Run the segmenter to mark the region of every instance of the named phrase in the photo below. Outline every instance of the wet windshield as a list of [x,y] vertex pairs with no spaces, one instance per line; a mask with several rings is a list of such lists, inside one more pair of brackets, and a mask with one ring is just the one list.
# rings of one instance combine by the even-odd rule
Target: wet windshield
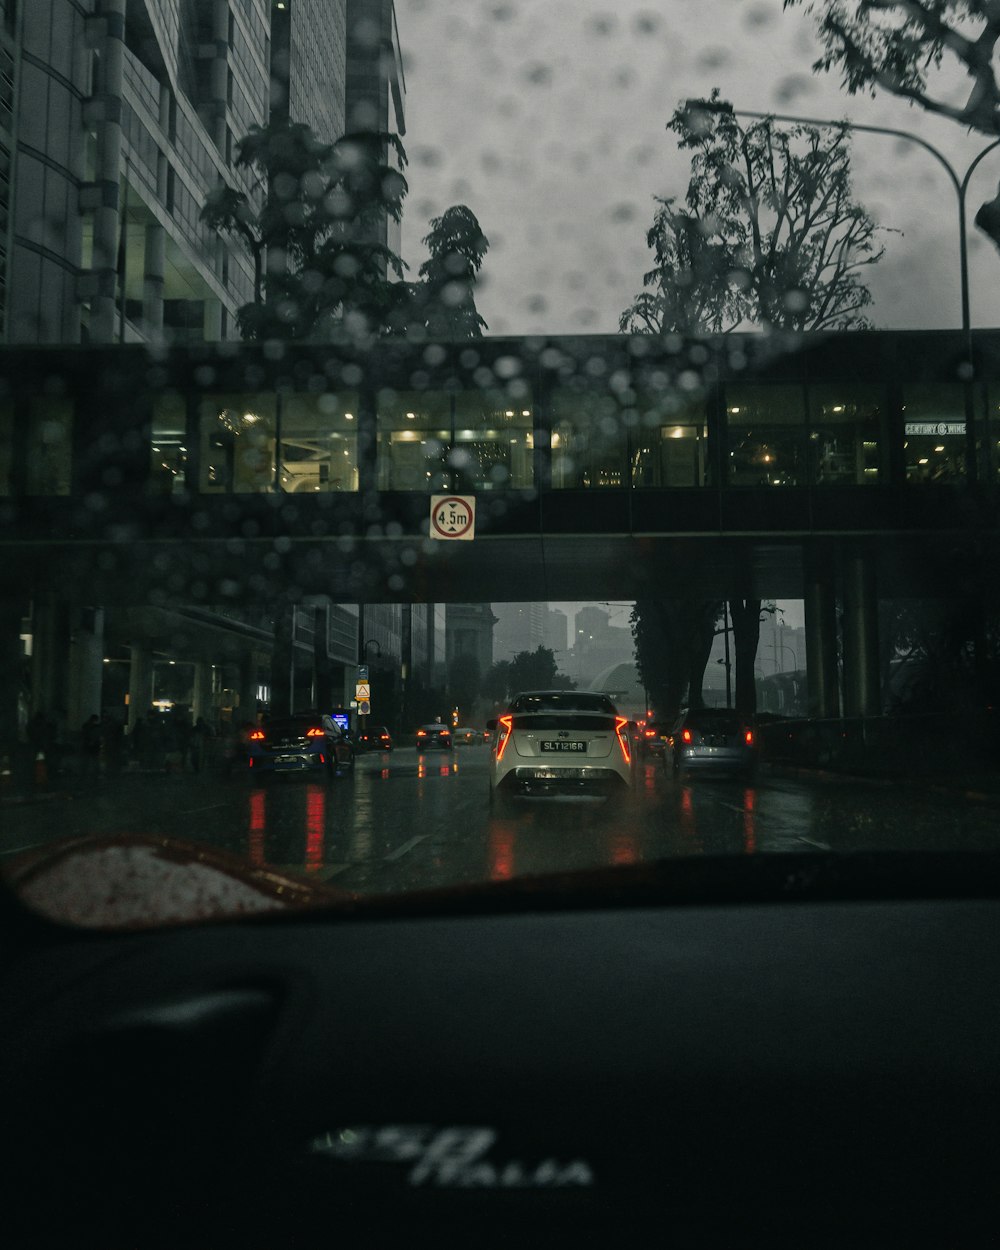
[[146,0],[0,0],[0,637],[0,867],[73,837],[177,838],[352,894],[396,894],[572,870],[767,853],[994,849],[998,843],[1000,650],[997,503],[1000,469],[1000,112],[994,46],[1000,19],[988,3],[849,5],[829,0],[546,0]]

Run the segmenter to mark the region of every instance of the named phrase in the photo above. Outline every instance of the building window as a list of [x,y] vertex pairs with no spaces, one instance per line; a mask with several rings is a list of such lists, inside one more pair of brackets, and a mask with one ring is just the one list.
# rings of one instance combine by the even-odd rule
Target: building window
[[188,451],[186,433],[186,406],[183,396],[175,394],[155,396],[153,402],[153,416],[151,430],[149,491],[156,494],[182,494],[186,487],[186,473],[188,461]]
[[943,483],[964,481],[967,452],[964,388],[959,384],[924,384],[903,388],[904,449],[905,474],[907,482],[919,483],[936,482]]
[[735,486],[802,486],[807,482],[806,453],[806,417],[804,388],[793,385],[754,385],[727,386],[725,396],[726,423],[728,435],[728,482]]
[[704,397],[690,397],[683,392],[669,391],[653,395],[641,394],[637,395],[631,462],[631,480],[634,487],[682,488],[704,486],[708,479],[708,438]]
[[293,394],[281,396],[279,415],[279,489],[289,493],[308,493],[354,491],[358,490],[357,437],[358,396],[356,392],[315,394]]
[[216,394],[202,397],[199,410],[200,456],[200,490],[205,493],[250,493],[267,492],[275,489],[276,413],[276,395]]
[[878,484],[880,435],[884,411],[882,388],[832,384],[810,386],[808,392],[809,420],[809,462],[811,482],[817,486]]
[[501,391],[411,392],[385,389],[377,396],[378,472],[379,489],[441,491],[484,491],[532,486],[533,479],[533,409],[522,395],[515,403]]
[[71,400],[39,399],[31,402],[28,424],[26,491],[28,495],[45,496],[69,495],[71,484],[72,434],[74,405]]
[[627,431],[623,413],[615,396],[611,392],[582,385],[580,388],[566,387],[555,389],[552,394],[552,485],[556,488],[613,488],[626,485],[627,455]]

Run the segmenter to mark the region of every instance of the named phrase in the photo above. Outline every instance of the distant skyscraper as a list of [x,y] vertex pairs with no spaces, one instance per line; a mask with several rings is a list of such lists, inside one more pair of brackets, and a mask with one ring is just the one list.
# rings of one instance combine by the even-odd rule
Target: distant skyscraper
[[493,638],[493,662],[508,661],[516,654],[523,651],[534,651],[538,646],[545,645],[545,619],[546,605],[539,603],[493,603],[492,608],[497,620]]

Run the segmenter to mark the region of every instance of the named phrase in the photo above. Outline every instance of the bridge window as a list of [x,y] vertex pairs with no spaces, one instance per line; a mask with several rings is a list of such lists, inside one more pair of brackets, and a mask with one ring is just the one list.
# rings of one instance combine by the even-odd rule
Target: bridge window
[[56,399],[41,399],[32,401],[28,425],[26,494],[42,496],[69,495],[71,483],[72,434],[74,407],[72,400]]
[[186,406],[183,396],[176,394],[167,394],[154,397],[151,435],[149,488],[151,492],[161,494],[175,494],[183,492],[186,487],[186,472],[189,456],[186,434]]
[[533,410],[522,394],[515,403],[501,391],[414,392],[383,389],[377,395],[378,456],[379,489],[432,491],[449,490],[483,491],[527,487],[533,483]]
[[201,401],[199,418],[200,440],[200,490],[206,493],[247,493],[272,491],[275,487],[276,395],[216,394],[204,396]]
[[9,495],[11,491],[13,436],[14,425],[13,418],[13,405],[9,402],[2,402],[0,406],[0,497]]
[[903,387],[904,455],[906,481],[917,483],[936,482],[943,483],[963,481],[966,473],[966,429],[964,388],[958,384],[923,384]]
[[738,486],[799,486],[807,484],[805,391],[800,385],[752,385],[727,386],[725,394],[726,422],[728,433],[729,483]]
[[878,484],[880,431],[884,408],[884,396],[879,387],[831,385],[809,386],[809,462],[811,483],[819,486]]
[[293,394],[282,396],[278,413],[280,461],[278,487],[289,494],[358,490],[357,437],[358,413],[358,396],[356,392],[317,394]]
[[552,485],[556,488],[614,488],[627,485],[627,429],[623,412],[616,397],[611,392],[582,386],[558,388],[552,392]]
[[704,397],[694,398],[682,391],[669,391],[659,395],[638,395],[631,453],[631,477],[633,486],[675,488],[704,486],[707,480],[707,429]]

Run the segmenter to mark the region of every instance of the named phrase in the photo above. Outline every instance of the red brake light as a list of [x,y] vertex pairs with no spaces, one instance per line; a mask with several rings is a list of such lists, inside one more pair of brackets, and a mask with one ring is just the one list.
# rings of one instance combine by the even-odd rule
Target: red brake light
[[421,730],[417,730],[417,737],[422,737],[426,736],[426,735],[425,731]]
[[249,735],[249,739],[256,741],[263,740],[265,739],[265,735],[264,731],[260,729],[255,729]]
[[745,733],[745,740],[748,745],[751,745],[753,742],[753,734],[751,730],[747,729]]
[[512,715],[498,717],[498,736],[496,750],[496,759],[499,764],[501,760],[512,732]]
[[628,719],[624,717],[616,717],[616,732],[625,763],[630,763],[630,755],[627,738],[627,733]]
[[322,737],[324,736],[324,729],[316,727],[312,727],[307,730],[306,736],[309,738]]
[[651,738],[656,736],[656,732],[651,729],[645,729],[645,737]]
[[682,740],[686,743],[690,743],[692,740],[692,734],[689,729],[685,728],[682,732]]

